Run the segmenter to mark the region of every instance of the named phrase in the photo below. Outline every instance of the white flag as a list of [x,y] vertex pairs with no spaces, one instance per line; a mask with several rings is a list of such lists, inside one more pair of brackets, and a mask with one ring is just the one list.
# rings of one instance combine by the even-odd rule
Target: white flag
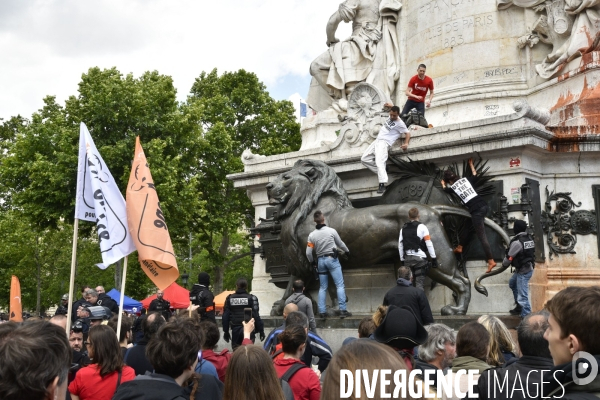
[[82,220],[92,221],[96,222],[99,243],[102,256],[103,264],[96,264],[103,269],[136,250],[128,228],[125,201],[114,179],[97,149],[85,124],[81,122],[80,137],[75,218]]

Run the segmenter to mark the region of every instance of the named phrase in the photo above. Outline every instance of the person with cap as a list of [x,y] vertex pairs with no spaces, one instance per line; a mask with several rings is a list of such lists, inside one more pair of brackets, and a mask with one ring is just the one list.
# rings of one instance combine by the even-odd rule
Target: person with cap
[[407,266],[401,266],[398,270],[398,274],[397,285],[389,290],[384,297],[383,302],[384,306],[392,305],[399,306],[406,306],[410,307],[421,325],[428,325],[434,322],[433,317],[429,303],[424,291],[415,287],[412,285],[413,275],[411,269]]
[[373,339],[378,342],[388,345],[402,357],[407,365],[408,370],[411,372],[415,365],[414,354],[414,347],[425,343],[428,337],[427,331],[417,318],[413,310],[407,306],[398,307],[394,305],[390,305],[387,309],[385,316],[373,334]]
[[98,325],[102,325],[104,321],[108,321],[111,314],[110,310],[106,307],[100,306],[88,306],[89,314],[90,328]]
[[55,313],[55,315],[67,315],[68,313],[68,308],[69,298],[68,294],[64,294],[61,299],[61,303],[58,307]]
[[165,321],[168,321],[171,315],[170,304],[169,300],[164,299],[164,292],[160,289],[156,289],[156,297],[150,304],[148,310],[150,312],[158,312],[164,317]]
[[509,281],[509,286],[513,293],[516,306],[513,310],[509,310],[511,315],[518,315],[522,318],[531,313],[531,307],[528,296],[528,289],[529,281],[533,273],[535,258],[535,247],[534,240],[527,231],[527,223],[521,219],[514,222],[513,230],[515,234],[510,243],[503,262],[503,266],[507,267],[511,264],[514,268],[514,272]]
[[189,294],[191,303],[200,307],[197,310],[201,321],[210,321],[216,324],[215,311],[214,294],[209,290],[210,280],[209,274],[205,272],[200,272],[198,276],[198,284],[195,283]]

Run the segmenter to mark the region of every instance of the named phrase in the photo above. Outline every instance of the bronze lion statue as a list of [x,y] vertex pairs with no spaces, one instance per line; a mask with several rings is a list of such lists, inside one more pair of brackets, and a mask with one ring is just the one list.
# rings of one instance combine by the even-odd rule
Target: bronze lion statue
[[[398,242],[400,229],[408,220],[408,210],[413,207],[419,208],[421,222],[428,226],[440,267],[429,269],[428,275],[431,279],[448,287],[455,293],[456,304],[446,305],[441,309],[442,315],[466,314],[470,302],[471,292],[470,281],[458,271],[456,258],[452,252],[450,240],[441,223],[442,215],[449,214],[471,217],[465,209],[449,206],[431,206],[415,203],[381,205],[357,209],[353,208],[340,179],[331,167],[321,161],[309,160],[298,160],[290,171],[281,174],[273,181],[266,185],[270,205],[276,207],[276,218],[281,224],[280,238],[283,246],[285,258],[291,277],[284,298],[290,296],[292,283],[297,277],[309,282],[312,277],[312,269],[305,255],[308,235],[315,227],[312,217],[313,211],[320,210],[324,213],[327,225],[336,229],[350,251],[350,258],[340,260],[344,269],[362,268],[391,260],[399,263]],[[491,220],[486,220],[486,224],[498,232],[508,244],[509,239],[505,232]]]

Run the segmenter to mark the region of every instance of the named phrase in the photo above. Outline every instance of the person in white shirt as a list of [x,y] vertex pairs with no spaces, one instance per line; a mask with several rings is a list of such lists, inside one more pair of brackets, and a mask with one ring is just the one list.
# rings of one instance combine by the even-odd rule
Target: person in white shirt
[[424,282],[427,271],[427,264],[428,266],[427,256],[424,250],[426,248],[432,260],[431,261],[433,268],[438,266],[436,255],[427,227],[419,222],[419,212],[417,208],[411,208],[408,213],[410,221],[406,223],[400,231],[399,242],[398,246],[399,250],[400,260],[404,262],[406,266],[410,268],[415,278],[415,287],[424,290]]
[[400,108],[390,103],[385,103],[383,107],[391,107],[389,117],[381,127],[376,140],[370,145],[361,157],[361,162],[369,169],[378,175],[379,185],[377,193],[385,193],[385,185],[388,181],[388,177],[386,171],[386,162],[388,158],[388,150],[404,133],[405,137],[404,142],[401,147],[405,151],[408,147],[410,139],[410,134],[405,124],[399,117]]

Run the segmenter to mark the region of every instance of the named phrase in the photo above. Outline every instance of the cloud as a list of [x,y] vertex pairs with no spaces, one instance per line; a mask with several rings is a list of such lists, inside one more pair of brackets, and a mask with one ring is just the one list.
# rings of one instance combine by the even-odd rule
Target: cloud
[[[270,88],[276,88],[278,93],[285,93],[287,82],[307,81],[310,62],[326,49],[325,27],[330,16],[342,0],[223,0],[217,1],[99,0],[92,2],[73,0],[0,1],[0,54],[4,55],[0,68],[0,117],[6,118],[18,114],[28,116],[42,106],[42,99],[47,95],[56,95],[60,102],[75,94],[82,74],[92,67],[110,68],[114,66],[124,74],[132,72],[136,77],[150,69],[173,77],[180,101],[184,100],[195,78],[202,72],[217,68],[220,72],[244,69],[254,72]],[[343,39],[350,34],[350,24],[341,24],[338,37]],[[298,91],[297,87],[291,87],[288,95]]]

